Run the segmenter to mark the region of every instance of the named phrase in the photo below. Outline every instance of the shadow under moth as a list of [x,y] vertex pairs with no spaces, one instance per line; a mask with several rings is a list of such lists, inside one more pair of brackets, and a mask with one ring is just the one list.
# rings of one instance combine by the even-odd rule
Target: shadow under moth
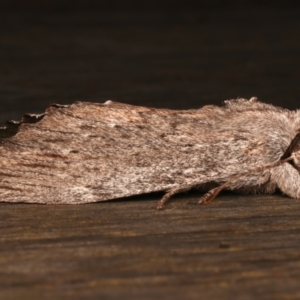
[[223,189],[236,191],[240,193],[274,193],[276,189],[293,198],[300,198],[300,111],[291,111],[260,102],[255,97],[249,100],[239,99],[225,101],[222,107],[210,105],[191,110],[179,110],[159,109],[135,106],[108,101],[103,104],[78,102],[71,105],[52,105],[41,115],[25,115],[20,122],[11,121],[4,127],[0,129],[0,201],[53,204],[77,204],[95,202],[154,192],[166,192],[156,208],[161,209],[169,198],[175,194],[197,188],[206,193],[200,199],[200,203],[207,204],[219,194]]

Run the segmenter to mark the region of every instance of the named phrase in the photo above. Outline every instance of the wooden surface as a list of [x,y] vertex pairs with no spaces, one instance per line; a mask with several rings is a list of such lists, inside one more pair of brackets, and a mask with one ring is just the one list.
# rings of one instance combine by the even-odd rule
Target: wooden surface
[[[56,206],[9,204],[0,204],[0,299],[251,299],[300,299],[300,202],[280,196],[252,196],[242,197],[230,193],[219,197],[209,206],[196,205],[198,193],[188,193],[176,197],[163,212],[155,209],[160,194],[119,201],[79,206]],[[19,119],[24,112],[42,112],[51,102],[70,103],[77,100],[102,102],[108,99],[130,103],[160,107],[181,108],[196,107],[210,103],[218,103],[227,98],[259,96],[260,100],[292,108],[299,106],[300,91],[299,86],[300,73],[299,38],[300,23],[297,10],[263,9],[252,10],[228,10],[194,11],[171,13],[138,12],[84,13],[1,13],[0,88],[1,123],[10,118]]]
[[299,299],[300,263],[299,241],[300,225],[300,202],[278,196],[246,197],[227,195],[220,197],[209,206],[197,205],[197,194],[193,193],[176,198],[164,211],[156,211],[158,195],[133,199],[88,205],[74,206],[12,205],[4,204],[0,205],[1,234],[0,279],[1,299],[184,299]]

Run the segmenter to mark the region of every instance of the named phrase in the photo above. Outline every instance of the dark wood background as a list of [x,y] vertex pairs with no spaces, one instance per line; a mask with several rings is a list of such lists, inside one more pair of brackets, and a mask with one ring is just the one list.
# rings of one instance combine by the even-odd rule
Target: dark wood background
[[[224,99],[256,96],[263,101],[290,108],[300,107],[300,44],[299,39],[300,25],[299,10],[296,1],[226,1],[201,1],[196,3],[179,1],[134,1],[130,2],[114,1],[33,1],[2,1],[0,15],[0,123],[4,124],[7,119],[18,119],[26,112],[43,112],[50,103],[71,103],[78,100],[103,102],[108,99],[140,105],[181,109],[199,107],[209,103],[221,104]],[[53,206],[0,204],[0,299],[268,299],[300,299],[300,235],[300,202],[280,195],[243,197],[230,194],[225,194],[206,207],[196,205],[198,193],[188,193],[177,197],[164,211],[155,211],[156,203],[161,195],[153,195],[91,205],[75,206]]]
[[[77,100],[102,102],[108,99],[129,103],[159,107],[178,108],[194,108],[210,103],[221,104],[225,99],[256,96],[263,101],[291,108],[299,107],[300,91],[299,85],[300,73],[299,36],[300,24],[298,7],[272,5],[235,5],[221,6],[219,1],[209,1],[201,7],[183,6],[177,2],[167,10],[165,6],[155,6],[159,1],[149,1],[149,10],[138,6],[135,11],[131,6],[126,10],[111,9],[108,1],[104,1],[110,7],[93,11],[76,9],[82,7],[76,1],[73,10],[61,9],[65,1],[58,1],[61,5],[51,1],[16,2],[15,6],[20,8],[27,3],[31,10],[9,9],[9,1],[5,10],[0,11],[0,35],[1,39],[0,56],[1,67],[0,74],[0,121],[3,125],[7,119],[21,117],[24,112],[43,112],[50,103],[71,103]],[[47,10],[41,3],[48,4],[51,9]],[[35,2],[37,7],[33,9]]]

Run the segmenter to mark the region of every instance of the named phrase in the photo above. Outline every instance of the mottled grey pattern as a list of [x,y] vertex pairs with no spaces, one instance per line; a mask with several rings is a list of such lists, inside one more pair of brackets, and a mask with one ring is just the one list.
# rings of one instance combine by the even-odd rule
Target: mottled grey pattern
[[[298,169],[300,165],[300,155],[295,146],[290,153],[293,160],[273,167],[263,168],[279,161],[300,129],[300,112],[287,110],[259,102],[255,97],[249,100],[241,99],[226,101],[224,107],[206,106],[200,109],[179,111],[141,107],[107,101],[105,104],[77,102],[70,106],[54,105],[47,109],[44,115],[26,115],[21,122],[11,122],[0,131],[0,201],[13,202],[31,202],[53,204],[59,203],[76,204],[101,201],[158,191],[166,191],[172,194],[195,187],[206,191],[230,181],[226,189],[247,193],[273,193],[277,187],[284,193],[294,198],[300,198],[300,177]],[[245,176],[235,176],[253,170]]]

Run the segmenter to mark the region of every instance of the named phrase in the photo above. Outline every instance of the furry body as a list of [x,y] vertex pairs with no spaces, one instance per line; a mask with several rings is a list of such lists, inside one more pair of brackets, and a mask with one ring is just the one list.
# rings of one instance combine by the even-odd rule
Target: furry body
[[[20,123],[12,123],[2,130],[0,141],[0,201],[13,202],[29,202],[53,204],[57,203],[76,204],[101,201],[158,191],[181,191],[186,187],[190,188],[195,187],[205,191],[223,184],[243,172],[260,169],[231,182],[227,189],[245,193],[273,193],[278,188],[284,193],[293,198],[300,198],[300,181],[297,145],[291,152],[292,161],[270,168],[262,167],[279,161],[300,129],[300,112],[287,110],[259,102],[255,97],[249,100],[241,99],[226,101],[223,107],[208,106],[198,109],[181,111],[133,106],[109,101],[103,104],[77,102],[70,106],[53,105],[41,116],[29,116]],[[15,130],[17,134],[9,134],[10,130]]]

